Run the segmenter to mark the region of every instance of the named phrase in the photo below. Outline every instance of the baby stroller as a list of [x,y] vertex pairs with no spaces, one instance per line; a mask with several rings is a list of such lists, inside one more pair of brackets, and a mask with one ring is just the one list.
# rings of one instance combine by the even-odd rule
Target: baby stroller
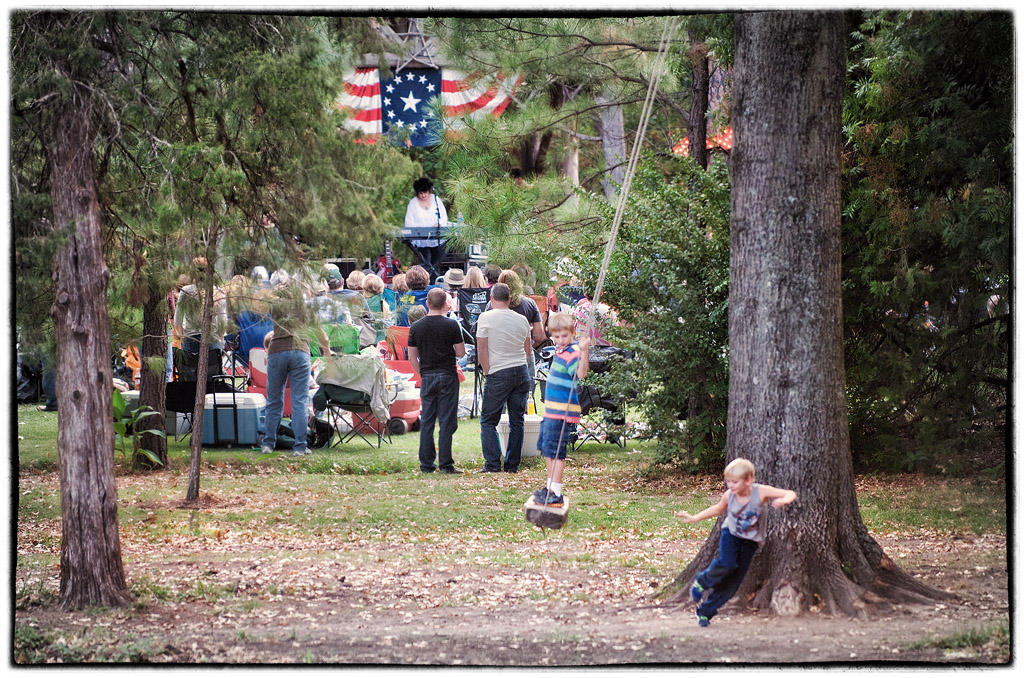
[[[581,423],[570,440],[571,449],[576,449],[584,443],[591,440],[616,444],[621,447],[625,446],[624,439],[615,431],[625,425],[625,416],[620,410],[620,400],[601,393],[597,387],[584,382],[577,384],[577,392],[582,416],[599,413],[597,417],[590,417],[586,424]],[[600,374],[610,371],[612,362],[617,359],[629,359],[629,353],[616,347],[606,346],[592,346],[589,351],[590,374]],[[535,383],[541,387],[542,400],[552,359],[556,351],[554,346],[540,348],[536,353],[536,368]]]

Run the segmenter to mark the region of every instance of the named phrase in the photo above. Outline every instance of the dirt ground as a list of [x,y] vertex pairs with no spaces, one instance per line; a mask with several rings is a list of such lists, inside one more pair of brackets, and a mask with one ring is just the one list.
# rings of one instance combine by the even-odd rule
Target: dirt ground
[[[137,582],[197,582],[232,594],[188,603],[148,601],[129,610],[66,614],[48,605],[20,605],[14,623],[46,633],[59,629],[67,640],[84,635],[110,643],[148,643],[145,661],[213,664],[318,663],[373,666],[613,666],[715,664],[722,663],[884,665],[895,667],[898,663],[997,664],[1010,662],[1007,643],[951,649],[933,641],[997,626],[1010,628],[1006,540],[1001,536],[964,537],[942,541],[878,541],[908,571],[930,584],[956,593],[958,600],[924,606],[898,606],[874,619],[832,618],[818,614],[785,619],[727,606],[707,629],[696,626],[692,606],[660,606],[649,596],[667,581],[639,567],[521,569],[490,564],[477,566],[395,567],[395,562],[429,562],[421,545],[360,547],[361,556],[324,565],[324,552],[295,549],[278,558],[256,561],[231,558],[231,554],[166,553],[131,567],[131,578]],[[679,547],[678,543],[651,541],[652,555]],[[599,562],[615,561],[598,552]],[[409,549],[408,559],[394,549]]]

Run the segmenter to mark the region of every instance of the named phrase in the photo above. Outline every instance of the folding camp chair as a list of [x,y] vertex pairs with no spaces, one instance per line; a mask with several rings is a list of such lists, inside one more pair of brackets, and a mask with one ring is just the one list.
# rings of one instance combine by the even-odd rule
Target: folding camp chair
[[321,386],[314,398],[314,409],[325,412],[325,418],[338,435],[329,447],[335,447],[353,440],[357,437],[372,447],[380,448],[383,442],[391,443],[390,433],[387,421],[383,422],[378,421],[371,407],[369,394],[342,386],[326,384]]
[[397,390],[393,385],[389,387],[386,380],[386,368],[380,356],[373,354],[340,355],[330,356],[315,380],[320,386],[313,398],[314,411],[326,413],[327,420],[338,434],[338,439],[331,447],[348,442],[358,437],[371,446],[380,448],[384,441],[391,442],[389,427],[390,407],[397,396]]
[[624,448],[625,444],[624,437],[621,433],[621,428],[625,423],[624,417],[619,410],[619,401],[602,395],[595,386],[577,384],[577,393],[581,408],[581,415],[585,417],[591,415],[585,425],[582,420],[577,427],[577,433],[570,441],[570,449],[575,450],[588,441],[605,442],[612,443]]

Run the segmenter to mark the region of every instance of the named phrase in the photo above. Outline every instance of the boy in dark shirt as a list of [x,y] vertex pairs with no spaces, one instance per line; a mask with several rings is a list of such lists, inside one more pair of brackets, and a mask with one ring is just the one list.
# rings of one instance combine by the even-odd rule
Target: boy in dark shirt
[[[419,456],[421,472],[427,473],[435,471],[435,455],[442,473],[460,473],[455,467],[452,455],[452,437],[457,428],[459,386],[456,359],[465,356],[465,344],[458,322],[446,317],[449,298],[442,288],[430,289],[427,295],[427,315],[410,326],[408,346],[408,357],[414,371],[420,379],[421,417]],[[433,436],[435,420],[439,428],[436,452]]]

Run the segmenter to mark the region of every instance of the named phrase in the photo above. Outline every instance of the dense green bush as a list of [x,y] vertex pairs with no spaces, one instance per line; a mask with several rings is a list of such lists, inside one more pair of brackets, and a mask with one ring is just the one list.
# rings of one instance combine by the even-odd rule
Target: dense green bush
[[1013,23],[1011,14],[992,12],[870,12],[852,39],[843,126],[849,149],[845,174],[843,237],[844,325],[852,443],[855,462],[864,467],[894,471],[921,469],[954,472],[975,464],[976,452],[989,448],[1005,423],[1008,381],[1009,325],[1008,291],[1012,218]]
[[[632,360],[620,362],[608,377],[591,379],[609,390],[626,395],[628,405],[636,409],[657,441],[657,460],[694,468],[708,466],[723,460],[727,408],[729,185],[726,163],[716,162],[707,173],[689,159],[670,158],[657,161],[649,157],[639,168],[631,186],[601,300],[616,310],[621,325],[611,332],[615,344],[634,353]],[[586,252],[579,263],[592,294],[604,251],[595,247]],[[612,222],[613,206],[607,206],[607,221]]]

